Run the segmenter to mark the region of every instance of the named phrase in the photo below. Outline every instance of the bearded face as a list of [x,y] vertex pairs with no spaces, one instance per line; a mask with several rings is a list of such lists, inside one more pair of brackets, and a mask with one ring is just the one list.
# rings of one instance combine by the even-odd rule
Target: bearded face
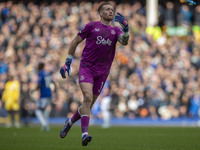
[[114,16],[114,11],[113,6],[109,5],[105,5],[103,8],[103,9],[100,14],[101,18],[106,21],[112,21]]

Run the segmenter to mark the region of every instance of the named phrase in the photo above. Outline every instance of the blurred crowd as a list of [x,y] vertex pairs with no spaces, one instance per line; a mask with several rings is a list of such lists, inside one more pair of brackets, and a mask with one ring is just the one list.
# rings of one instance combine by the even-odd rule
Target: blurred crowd
[[[195,24],[199,29],[200,35],[200,6],[191,6],[182,4],[177,8],[170,1],[163,6],[159,5],[159,20],[158,27],[160,30],[160,35],[154,40],[153,35],[146,32],[146,12],[145,7],[138,2],[134,3],[124,3],[116,4],[113,0],[112,2],[116,7],[116,11],[125,15],[128,20],[130,31],[130,38],[128,46],[124,47],[117,43],[116,55],[106,86],[93,108],[93,117],[102,118],[101,107],[102,98],[110,97],[109,109],[113,117],[121,118],[124,117],[132,118],[141,117],[145,118],[149,117],[155,119],[159,118],[166,119],[184,117],[198,117],[200,110],[200,40],[195,36],[191,27]],[[80,61],[84,42],[80,43],[77,49],[73,60],[72,67],[71,77],[64,80],[60,76],[59,71],[60,67],[64,64],[70,42],[84,25],[91,21],[96,21],[100,19],[97,14],[98,2],[91,3],[89,2],[73,2],[69,3],[65,1],[57,3],[56,2],[35,4],[31,1],[26,3],[21,2],[15,3],[10,1],[0,3],[0,117],[6,116],[6,112],[4,109],[4,104],[2,97],[8,76],[13,76],[20,82],[20,114],[21,118],[30,118],[34,116],[35,104],[39,96],[39,91],[33,91],[37,86],[37,76],[38,72],[37,67],[40,60],[45,60],[49,66],[53,78],[57,85],[56,93],[53,90],[53,102],[52,106],[51,117],[69,117],[76,111],[83,99],[81,91],[78,84],[78,74]],[[177,25],[187,27],[188,31],[188,36],[169,36],[166,32],[167,27]],[[112,25],[117,25],[114,21]]]

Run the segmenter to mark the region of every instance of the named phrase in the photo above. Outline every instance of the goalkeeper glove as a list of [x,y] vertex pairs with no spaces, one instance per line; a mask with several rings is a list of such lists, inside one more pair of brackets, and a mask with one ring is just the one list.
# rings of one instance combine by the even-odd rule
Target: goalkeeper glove
[[115,21],[119,23],[122,27],[124,32],[128,32],[129,31],[129,27],[127,21],[123,15],[118,12],[117,11],[117,15],[115,15],[114,20]]
[[66,73],[67,71],[69,77],[70,75],[70,67],[72,60],[72,56],[68,56],[65,62],[65,65],[60,69],[60,73],[62,77],[62,78],[66,78]]

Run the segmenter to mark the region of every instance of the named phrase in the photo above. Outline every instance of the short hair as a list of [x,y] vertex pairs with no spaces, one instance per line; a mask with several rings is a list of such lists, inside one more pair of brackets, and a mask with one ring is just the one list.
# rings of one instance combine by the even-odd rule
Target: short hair
[[40,72],[43,68],[44,69],[45,64],[42,62],[41,61],[38,65],[38,69]]
[[103,8],[105,5],[109,5],[114,6],[109,2],[104,2],[99,6],[98,11],[99,15],[100,13],[100,12]]

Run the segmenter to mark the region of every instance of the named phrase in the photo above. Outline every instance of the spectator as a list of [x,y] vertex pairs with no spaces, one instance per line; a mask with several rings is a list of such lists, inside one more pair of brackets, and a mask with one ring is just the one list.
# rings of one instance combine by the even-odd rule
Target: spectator
[[5,88],[2,97],[2,99],[5,104],[5,108],[8,112],[7,121],[6,127],[11,127],[12,125],[12,120],[14,120],[14,123],[15,127],[19,128],[20,126],[20,113],[19,115],[20,107],[20,84],[16,76],[12,75],[8,76],[8,79],[5,85]]
[[104,88],[103,89],[102,95],[100,95],[101,100],[101,104],[100,104],[103,121],[103,123],[102,127],[105,128],[109,128],[111,125],[111,116],[112,118],[110,110],[111,99],[110,92],[109,84],[108,82],[104,83],[106,84]]
[[[125,14],[130,26],[130,41],[129,45],[125,47],[117,45],[116,58],[113,64],[109,75],[111,102],[111,112],[114,117],[130,117],[128,118],[140,117],[140,112],[143,107],[149,111],[147,116],[155,119],[159,117],[163,118],[184,117],[194,116],[192,112],[193,103],[196,92],[200,90],[199,52],[200,42],[197,37],[199,30],[196,31],[194,35],[182,37],[175,36],[171,37],[166,34],[162,27],[160,27],[158,41],[155,41],[152,36],[146,33],[145,5],[144,7],[139,2],[132,4],[120,3],[116,4],[116,10]],[[74,100],[79,104],[82,102],[83,98],[79,96],[80,90],[77,84],[78,68],[84,43],[80,44],[76,51],[72,66],[72,75],[70,79],[63,81],[58,73],[60,67],[64,63],[69,44],[81,26],[82,26],[90,21],[94,21],[99,19],[94,17],[98,6],[98,2],[73,2],[75,3],[65,2],[57,3],[53,1],[46,3],[41,2],[37,5],[32,2],[24,3],[17,3],[10,1],[0,3],[1,20],[0,25],[0,86],[0,92],[5,89],[5,83],[9,73],[11,72],[18,76],[22,89],[21,106],[24,105],[21,109],[30,115],[35,107],[33,103],[29,101],[29,98],[33,99],[37,99],[37,92],[33,93],[28,97],[26,92],[30,91],[36,88],[37,84],[37,69],[38,60],[45,58],[53,62],[52,71],[53,76],[59,85],[57,92],[58,98],[53,103],[53,107],[51,113],[51,117],[70,116],[74,107],[78,107],[71,102]],[[175,9],[181,8],[180,15],[173,23],[173,16],[170,16],[174,10],[174,3],[168,2],[166,6],[166,15],[163,19],[166,25],[172,25],[177,22],[181,24],[193,25],[191,24],[199,25],[198,20],[199,5],[196,6],[193,16],[188,6],[184,5],[178,6]],[[143,96],[142,100],[138,94],[140,91]],[[27,86],[27,91],[23,90]],[[192,17],[195,19],[192,23]],[[174,112],[172,116],[171,112]]]
[[191,25],[192,13],[187,5],[182,5],[180,8],[178,16],[178,21],[179,25]]
[[37,90],[39,90],[40,96],[38,100],[37,101],[37,107],[35,111],[35,113],[42,126],[42,131],[48,131],[50,130],[48,121],[50,114],[51,110],[51,106],[53,97],[53,92],[56,91],[56,87],[55,83],[52,78],[50,71],[50,62],[40,62],[38,65],[38,85],[36,89]]
[[191,117],[199,117],[199,113],[200,101],[200,95],[199,91],[195,91],[194,97],[193,95],[191,99],[190,113]]
[[197,6],[196,7],[194,13],[194,25],[196,25],[200,26],[200,5],[199,5]]
[[167,2],[166,5],[166,7],[164,15],[164,24],[167,26],[175,26],[175,21],[176,17],[175,19],[175,13],[174,4],[171,2]]

